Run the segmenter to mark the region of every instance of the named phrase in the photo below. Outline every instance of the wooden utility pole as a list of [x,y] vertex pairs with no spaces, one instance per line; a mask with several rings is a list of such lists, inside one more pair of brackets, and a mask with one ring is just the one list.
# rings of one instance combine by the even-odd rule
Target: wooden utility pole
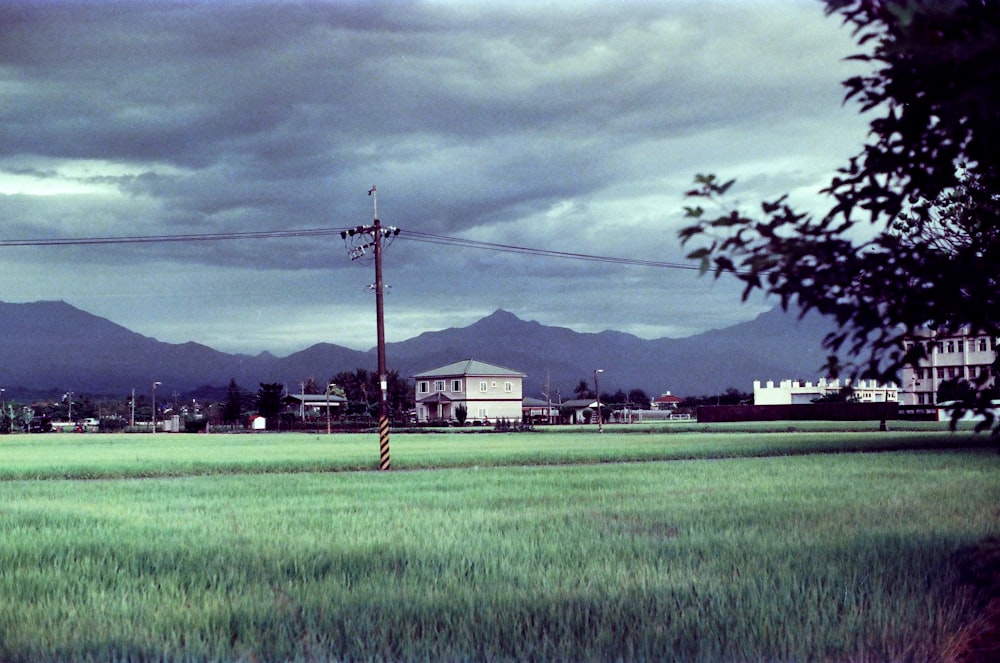
[[378,377],[380,386],[379,415],[379,470],[390,470],[388,386],[388,376],[385,349],[382,261],[382,254],[387,241],[399,234],[399,229],[394,227],[383,227],[378,217],[376,187],[372,186],[368,193],[373,199],[373,223],[369,226],[359,226],[341,233],[342,238],[347,242],[349,255],[352,261],[367,257],[370,248],[375,266],[375,281],[374,286],[376,301],[377,347]]
[[[376,215],[373,221],[375,274],[376,319],[377,323],[377,359],[380,390],[379,413],[379,470],[390,470],[389,426],[388,409],[388,381],[385,351],[384,316],[382,262],[382,231],[376,208]],[[374,197],[375,193],[374,185],[371,192]]]

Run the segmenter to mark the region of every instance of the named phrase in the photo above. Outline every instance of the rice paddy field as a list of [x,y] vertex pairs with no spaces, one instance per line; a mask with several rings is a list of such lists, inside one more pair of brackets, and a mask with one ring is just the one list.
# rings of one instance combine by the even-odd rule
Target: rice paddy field
[[995,571],[990,537],[1000,534],[1000,454],[991,438],[936,430],[777,430],[768,428],[610,429],[603,435],[581,429],[513,434],[393,434],[391,472],[377,472],[378,439],[373,435],[18,435],[0,437],[0,661],[965,661],[989,660],[991,620],[981,579]]

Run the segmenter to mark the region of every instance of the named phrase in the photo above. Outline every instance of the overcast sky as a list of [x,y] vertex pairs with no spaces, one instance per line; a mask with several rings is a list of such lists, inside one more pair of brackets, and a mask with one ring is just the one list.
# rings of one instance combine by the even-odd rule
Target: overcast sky
[[[664,262],[685,262],[677,237],[685,192],[697,172],[739,178],[736,196],[747,203],[789,192],[800,206],[820,211],[827,202],[817,192],[862,144],[868,127],[853,105],[843,105],[841,81],[860,69],[843,59],[858,50],[838,17],[825,17],[820,1],[490,1],[212,2],[7,0],[0,8],[0,240],[176,235],[350,227],[372,222],[371,187],[376,184],[379,220],[402,231],[384,253],[386,333],[389,342],[473,322],[501,307],[525,319],[587,332],[614,329],[649,338],[685,336],[751,319],[774,302],[740,303],[738,284],[679,269],[613,264],[426,243],[407,238],[407,231],[554,251]],[[374,268],[350,260],[340,236],[128,244],[0,248],[0,301],[62,300],[164,342],[197,341],[225,351],[289,353],[322,341],[365,350],[375,346]]]

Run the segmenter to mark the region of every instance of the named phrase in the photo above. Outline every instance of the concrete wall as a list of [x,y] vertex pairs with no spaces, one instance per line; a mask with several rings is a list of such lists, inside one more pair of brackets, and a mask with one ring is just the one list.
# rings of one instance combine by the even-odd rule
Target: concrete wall
[[894,402],[887,403],[832,403],[768,405],[700,406],[697,410],[697,418],[700,423],[721,422],[777,421],[878,421],[884,419],[899,419],[899,404]]

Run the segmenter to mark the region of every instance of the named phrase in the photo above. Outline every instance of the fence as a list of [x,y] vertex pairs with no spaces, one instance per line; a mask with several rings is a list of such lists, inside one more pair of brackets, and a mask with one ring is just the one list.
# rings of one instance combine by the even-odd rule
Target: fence
[[899,418],[899,404],[895,402],[869,403],[832,403],[765,405],[738,405],[700,406],[697,410],[697,420],[702,423],[762,421],[853,421],[894,420]]

